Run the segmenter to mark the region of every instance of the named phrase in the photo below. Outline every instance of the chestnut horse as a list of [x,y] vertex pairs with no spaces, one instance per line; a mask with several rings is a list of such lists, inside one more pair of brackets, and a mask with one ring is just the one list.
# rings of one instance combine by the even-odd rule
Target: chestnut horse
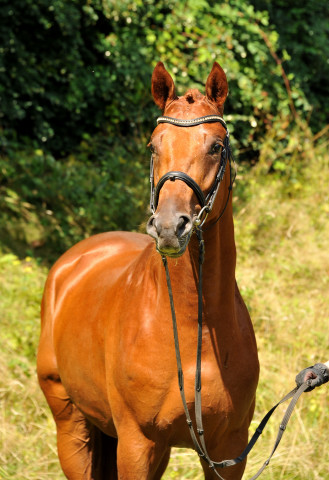
[[[147,226],[149,236],[137,233],[119,232],[103,233],[82,241],[66,252],[51,269],[45,288],[42,306],[42,326],[37,365],[39,381],[56,422],[59,460],[68,480],[108,480],[117,478],[127,480],[160,479],[167,466],[172,446],[194,448],[185,416],[178,384],[170,305],[162,256],[167,257],[176,312],[187,407],[194,423],[194,375],[197,344],[198,292],[198,243],[195,220],[202,206],[196,191],[183,181],[165,181],[159,195],[157,207]],[[217,461],[239,455],[247,444],[248,428],[253,415],[259,366],[255,339],[250,318],[235,281],[236,254],[232,213],[232,198],[227,195],[231,184],[230,171],[227,167],[211,210],[204,225],[205,256],[203,265],[202,410],[205,440],[210,457]],[[211,189],[219,169],[221,150],[226,134],[225,123],[220,121],[181,128],[175,124],[161,123],[155,128],[150,143],[153,158],[154,186],[167,171],[182,171],[198,185],[205,196]],[[167,117],[188,120],[208,116],[222,116],[228,89],[225,73],[216,62],[207,80],[205,97],[197,90],[190,90],[182,97],[176,97],[174,82],[162,63],[158,63],[152,75],[152,92],[155,102]],[[244,462],[221,471],[227,480],[241,479],[245,466]],[[216,478],[214,470],[201,460],[206,480]],[[221,211],[222,218],[215,221]]]

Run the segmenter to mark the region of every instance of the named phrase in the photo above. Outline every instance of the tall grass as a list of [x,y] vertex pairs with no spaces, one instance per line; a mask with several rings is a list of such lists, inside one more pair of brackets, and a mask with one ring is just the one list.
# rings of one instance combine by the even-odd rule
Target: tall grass
[[39,308],[43,285],[46,277],[46,270],[39,266],[36,261],[28,257],[22,260],[11,254],[7,254],[0,257],[0,305],[1,319],[0,342],[0,479],[30,480],[31,479],[62,478],[56,457],[54,425],[37,383],[35,367],[35,356],[37,341],[39,333]]
[[[235,191],[235,221],[238,256],[237,279],[253,320],[258,343],[261,368],[255,415],[251,428],[251,433],[266,411],[282,396],[294,386],[294,377],[301,369],[316,362],[328,360],[329,276],[329,188],[329,158],[325,151],[326,144],[315,146],[304,138],[306,147],[294,156],[293,142],[284,168],[280,167],[274,174],[267,174],[273,149],[270,144],[265,145],[259,166],[250,171],[240,168]],[[55,427],[49,410],[37,385],[35,371],[35,354],[39,331],[39,304],[46,271],[32,258],[19,259],[12,254],[0,255],[0,308],[1,316],[0,345],[0,479],[30,480],[63,479],[56,452]],[[328,384],[302,396],[279,448],[262,478],[273,480],[289,479],[308,480],[327,479],[329,470],[328,427],[329,401]],[[203,479],[196,454],[188,450],[174,449],[165,479]],[[244,478],[248,479],[256,472],[270,452],[285,408],[281,408],[269,425],[250,456]]]
[[[256,425],[264,413],[286,392],[294,386],[294,375],[302,369],[317,362],[329,361],[329,334],[328,330],[329,308],[329,188],[329,159],[325,143],[314,148],[308,136],[303,136],[297,147],[291,147],[293,152],[302,151],[295,159],[287,154],[288,169],[279,181],[274,177],[262,175],[265,162],[262,158],[257,171],[242,179],[242,184],[247,183],[245,195],[248,200],[236,214],[236,226],[238,253],[237,279],[253,320],[258,343],[261,369],[256,411],[252,425]],[[328,384],[303,396],[265,476],[270,479],[329,479],[328,423],[329,403]],[[249,459],[245,478],[249,478],[260,466],[260,459],[270,453],[284,409],[280,410]]]

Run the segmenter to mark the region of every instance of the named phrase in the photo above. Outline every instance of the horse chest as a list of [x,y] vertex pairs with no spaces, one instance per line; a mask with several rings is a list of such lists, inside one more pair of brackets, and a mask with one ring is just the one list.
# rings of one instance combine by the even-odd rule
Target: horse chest
[[[174,444],[182,444],[190,438],[185,439],[186,428],[185,414],[179,389],[174,344],[171,330],[169,326],[158,333],[154,338],[150,335],[132,334],[133,341],[124,345],[122,352],[120,374],[114,371],[114,376],[116,387],[122,395],[122,399],[132,412],[138,423],[146,428],[150,425],[155,425],[159,432],[168,432],[175,437]],[[239,412],[244,411],[239,405],[243,396],[238,388],[227,387],[227,378],[231,377],[233,368],[238,370],[238,366],[230,362],[230,375],[226,375],[227,366],[223,367],[226,371],[222,372],[219,359],[212,343],[210,334],[205,330],[203,342],[202,379],[202,408],[205,424],[212,425],[216,424],[218,429],[226,429],[229,424],[237,424],[241,421]],[[183,340],[181,347],[181,354],[184,377],[184,383],[186,400],[193,419],[194,412],[194,389],[196,346],[196,335],[191,335],[181,327],[180,336]],[[183,432],[183,439],[179,439],[179,432]]]
[[[109,387],[109,399],[114,417],[121,417],[123,404],[138,423],[144,430],[154,426],[158,432],[175,437],[172,444],[182,444],[189,441],[189,436],[185,439],[186,427],[186,420],[179,388],[172,322],[167,289],[161,292],[150,282],[146,288],[140,274],[140,282],[130,293],[123,309],[119,304],[112,312],[107,337],[108,366],[107,378],[112,378]],[[202,409],[205,425],[218,430],[238,427],[243,421],[252,401],[254,384],[239,383],[239,378],[247,378],[250,368],[248,350],[242,346],[243,340],[235,328],[224,326],[223,320],[228,318],[231,311],[222,311],[223,318],[218,318],[218,309],[211,310],[208,305],[205,310],[206,319],[203,330],[202,349]],[[194,386],[197,344],[197,299],[194,293],[180,295],[180,290],[186,290],[183,283],[175,289],[176,312],[186,399],[192,418],[194,414]],[[219,336],[214,325],[222,324]],[[183,431],[183,438],[178,438]]]

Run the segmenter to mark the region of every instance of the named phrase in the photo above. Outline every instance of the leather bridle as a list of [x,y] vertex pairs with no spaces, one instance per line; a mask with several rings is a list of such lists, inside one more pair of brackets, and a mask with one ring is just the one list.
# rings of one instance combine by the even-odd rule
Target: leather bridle
[[[184,119],[180,119],[164,116],[157,118],[157,124],[168,123],[180,127],[191,127],[206,123],[213,123],[218,122],[226,129],[226,135],[223,144],[220,163],[215,179],[209,193],[205,196],[202,190],[192,177],[181,171],[170,171],[162,176],[155,187],[154,184],[154,170],[153,155],[151,156],[150,169],[150,182],[151,186],[150,207],[153,215],[157,208],[161,189],[168,180],[172,181],[181,180],[192,189],[196,196],[201,207],[200,211],[194,220],[194,225],[200,227],[203,225],[208,215],[211,211],[221,182],[224,176],[228,161],[230,165],[230,184],[228,194],[229,197],[234,179],[231,162],[233,161],[229,139],[229,133],[225,122],[221,116],[217,115],[208,115],[188,120]],[[228,199],[224,208],[221,217],[228,203]]]

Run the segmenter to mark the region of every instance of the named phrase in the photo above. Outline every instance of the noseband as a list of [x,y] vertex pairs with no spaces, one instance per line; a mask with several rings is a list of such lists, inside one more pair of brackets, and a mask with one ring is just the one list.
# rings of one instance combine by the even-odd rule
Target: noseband
[[[188,187],[192,189],[196,196],[201,207],[200,211],[193,223],[197,226],[202,226],[212,208],[221,182],[225,173],[227,162],[229,161],[231,169],[231,162],[232,156],[229,139],[229,133],[225,122],[221,116],[217,115],[209,115],[193,119],[180,119],[164,116],[159,117],[156,124],[167,123],[180,127],[191,127],[206,123],[219,123],[225,128],[226,132],[223,148],[221,154],[221,159],[218,171],[213,184],[206,197],[201,188],[190,176],[183,172],[177,171],[170,171],[162,176],[155,187],[154,184],[154,172],[153,155],[151,156],[150,169],[150,181],[151,185],[150,206],[153,215],[157,208],[161,189],[168,180],[173,181],[180,180],[184,182]],[[229,194],[233,184],[232,173],[230,169],[230,181]],[[220,216],[216,221],[222,216],[228,202],[228,198],[224,208]]]

